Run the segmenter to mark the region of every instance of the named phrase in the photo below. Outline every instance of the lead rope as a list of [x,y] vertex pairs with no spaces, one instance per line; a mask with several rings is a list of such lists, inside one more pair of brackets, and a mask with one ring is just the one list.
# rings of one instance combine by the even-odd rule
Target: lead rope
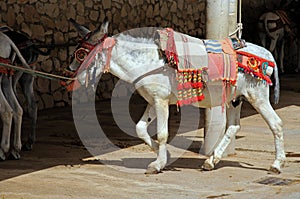
[[237,36],[240,40],[242,36],[243,23],[242,25],[242,1],[243,0],[239,0],[238,3],[238,20],[237,27],[235,31],[229,34],[230,37],[234,35],[235,34],[237,34]]
[[21,67],[8,64],[2,63],[0,61],[0,66],[2,66],[13,69],[15,70],[24,72],[29,74],[46,78],[53,80],[69,80],[73,81],[77,79],[77,77],[74,77],[72,78],[59,75],[52,74],[44,72],[31,69]]

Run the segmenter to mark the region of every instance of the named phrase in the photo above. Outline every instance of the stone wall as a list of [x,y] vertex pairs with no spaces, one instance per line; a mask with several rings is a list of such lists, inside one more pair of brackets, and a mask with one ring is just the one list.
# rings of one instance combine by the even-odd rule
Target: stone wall
[[[109,32],[110,36],[129,29],[148,26],[171,27],[178,31],[184,32],[194,36],[203,37],[205,29],[205,0],[186,0],[182,1],[170,0],[165,1],[155,0],[78,0],[71,1],[69,0],[7,0],[0,2],[0,25],[7,25],[15,30],[23,31],[28,34],[31,38],[39,40],[48,44],[63,44],[77,41],[78,36],[75,30],[70,24],[68,19],[73,18],[79,23],[91,29],[93,29],[101,23],[106,15],[110,21]],[[43,78],[37,77],[35,83],[35,88],[39,109],[50,108],[57,106],[65,106],[70,104],[71,93],[61,90],[57,90],[60,86],[59,82]],[[75,47],[57,47],[52,51],[50,56],[40,56],[37,66],[38,70],[51,73],[60,73],[62,69],[68,65],[68,58],[73,51]],[[104,75],[99,86],[98,99],[106,99],[111,97],[111,94],[117,79],[109,75]],[[124,84],[119,89],[123,92],[117,92],[121,95],[127,95],[126,89],[132,88],[128,85]],[[21,94],[21,100],[23,103],[24,99]],[[87,100],[84,96],[81,100]]]
[[[78,35],[73,26],[69,23],[68,19],[73,18],[79,23],[86,26],[92,30],[99,26],[103,19],[107,16],[110,22],[109,31],[110,36],[133,28],[150,26],[159,27],[171,27],[178,31],[202,38],[205,36],[205,0],[100,0],[7,0],[5,1],[0,1],[0,25],[7,25],[16,30],[23,31],[33,38],[49,44],[53,43],[58,44],[69,44],[77,41]],[[252,0],[242,0],[242,21],[244,26],[243,37],[248,41],[258,43],[258,36],[256,33],[256,28],[257,20],[261,14],[267,10],[271,10],[279,7],[280,0],[266,0],[262,1]],[[57,106],[65,106],[70,104],[71,94],[63,90],[59,90],[60,86],[59,82],[43,78],[37,77],[35,83],[35,88],[39,109],[50,108]],[[68,64],[68,58],[74,50],[75,46],[67,47],[57,47],[52,51],[50,56],[40,56],[37,66],[38,70],[51,73],[60,73]],[[118,88],[113,88],[118,79],[109,75],[103,75],[97,91],[97,99],[107,99],[111,97],[113,89],[118,89],[117,95],[127,95],[133,92],[131,86],[124,83],[118,84]],[[80,101],[88,100],[86,96],[83,96]],[[20,94],[22,103],[25,99]]]

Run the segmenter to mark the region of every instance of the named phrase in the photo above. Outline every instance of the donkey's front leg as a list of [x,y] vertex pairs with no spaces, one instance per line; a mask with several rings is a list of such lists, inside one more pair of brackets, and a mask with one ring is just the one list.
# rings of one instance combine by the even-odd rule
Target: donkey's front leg
[[13,115],[13,111],[6,99],[2,89],[2,81],[3,75],[0,74],[0,115],[2,122],[3,126],[2,129],[2,136],[0,148],[0,161],[6,159],[6,155],[8,152],[10,148],[11,127],[12,123]]
[[136,130],[138,137],[144,141],[152,150],[157,151],[158,151],[158,143],[153,140],[150,136],[147,129],[150,124],[156,119],[156,113],[154,108],[152,105],[148,104],[144,113],[139,122],[138,122],[136,126]]
[[22,144],[21,143],[21,132],[22,120],[23,110],[17,99],[17,98],[13,90],[12,83],[12,78],[11,76],[9,77],[3,77],[2,82],[2,86],[6,89],[3,89],[3,92],[7,100],[13,111],[14,134],[13,147],[12,147],[10,152],[11,154],[11,158],[16,159],[20,159],[20,153]]
[[206,160],[202,166],[203,171],[204,170],[210,170],[214,169],[215,165],[220,161],[224,152],[230,143],[233,138],[240,129],[240,116],[241,106],[242,102],[235,108],[234,108],[231,103],[229,107],[226,111],[227,115],[227,129],[222,139],[218,145],[215,149],[213,155],[212,155]]
[[167,151],[166,146],[168,135],[168,121],[169,113],[168,100],[159,99],[155,99],[155,103],[154,105],[157,117],[157,136],[158,144],[157,159],[153,162],[148,165],[148,170],[144,173],[149,174],[155,174],[161,171],[165,166],[167,162]]

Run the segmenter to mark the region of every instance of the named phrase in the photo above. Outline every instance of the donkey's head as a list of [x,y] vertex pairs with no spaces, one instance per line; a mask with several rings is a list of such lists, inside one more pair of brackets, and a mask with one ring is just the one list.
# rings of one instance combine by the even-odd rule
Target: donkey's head
[[72,19],[69,21],[73,24],[81,38],[78,45],[76,49],[71,57],[69,68],[70,70],[74,71],[78,69],[78,68],[85,59],[87,56],[95,47],[97,45],[104,41],[104,40],[107,36],[108,28],[109,21],[108,23],[107,18],[105,18],[104,21],[96,30],[92,31],[81,25],[80,25]]

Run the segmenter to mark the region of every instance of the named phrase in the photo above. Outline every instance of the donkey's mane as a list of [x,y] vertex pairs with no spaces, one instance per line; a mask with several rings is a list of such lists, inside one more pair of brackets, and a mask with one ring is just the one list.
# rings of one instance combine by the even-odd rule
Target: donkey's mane
[[131,42],[137,43],[148,44],[155,44],[154,39],[154,38],[138,37],[133,36],[128,34],[124,34],[122,33],[114,37],[117,39],[117,40]]

